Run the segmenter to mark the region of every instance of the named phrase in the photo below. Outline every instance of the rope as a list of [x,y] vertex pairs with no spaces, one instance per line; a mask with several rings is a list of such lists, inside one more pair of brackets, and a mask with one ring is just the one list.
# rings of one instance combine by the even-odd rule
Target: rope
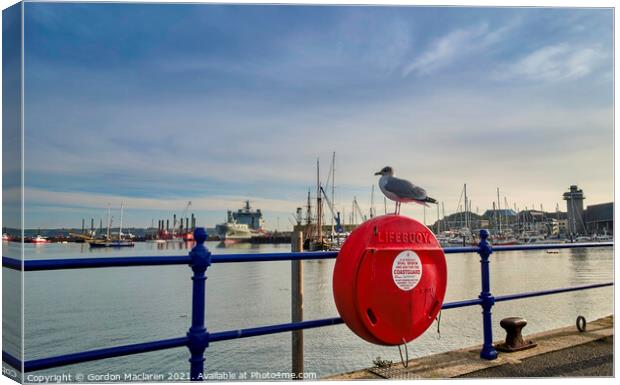
[[440,327],[442,311],[440,309],[440,311],[436,319],[437,323],[437,333],[439,336],[439,338],[441,338]]

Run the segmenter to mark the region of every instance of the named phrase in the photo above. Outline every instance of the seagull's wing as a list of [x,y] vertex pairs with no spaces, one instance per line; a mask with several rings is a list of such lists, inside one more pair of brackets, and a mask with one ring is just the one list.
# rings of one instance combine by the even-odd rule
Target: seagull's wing
[[394,177],[390,177],[388,181],[385,186],[385,189],[393,193],[402,198],[406,198],[424,201],[427,196],[426,191],[422,188],[414,185],[410,182],[406,180]]

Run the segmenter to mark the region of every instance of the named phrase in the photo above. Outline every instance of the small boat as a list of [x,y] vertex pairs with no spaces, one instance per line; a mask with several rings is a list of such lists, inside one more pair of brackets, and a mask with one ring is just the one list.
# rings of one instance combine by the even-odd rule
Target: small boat
[[537,244],[554,243],[544,238],[546,237],[542,236],[544,235],[531,235],[533,236],[528,236],[524,238],[523,239],[523,243],[526,244]]
[[597,235],[593,236],[593,240],[597,242],[612,242],[613,240],[613,236],[606,234],[604,235]]
[[578,243],[582,243],[591,242],[593,241],[592,237],[586,236],[579,236],[576,238],[576,242]]
[[500,246],[505,245],[503,246],[512,245],[516,245],[520,243],[516,238],[509,236],[504,236],[501,235],[497,236],[492,236],[490,240],[490,243],[495,246]]
[[38,235],[30,241],[33,243],[48,243],[49,241],[48,239],[40,235]]
[[110,209],[108,207],[108,226],[107,235],[105,239],[99,239],[88,241],[91,248],[111,248],[130,247],[134,247],[134,242],[128,239],[123,239],[122,227],[123,219],[123,205],[121,202],[120,213],[120,222],[118,235],[118,239],[111,239],[110,235],[111,225]]
[[7,242],[12,240],[12,237],[7,233],[3,233],[2,236],[2,241],[6,241]]
[[109,247],[114,248],[127,247],[131,247],[135,246],[133,241],[125,240],[93,240],[95,241],[90,241],[89,244],[91,248],[104,248]]

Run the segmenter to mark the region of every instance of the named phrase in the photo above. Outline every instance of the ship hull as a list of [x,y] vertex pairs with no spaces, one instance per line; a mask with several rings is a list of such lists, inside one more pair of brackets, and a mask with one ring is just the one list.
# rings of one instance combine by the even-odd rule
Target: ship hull
[[219,237],[222,242],[226,243],[230,243],[249,242],[253,236],[252,231],[248,227],[244,225],[240,225],[232,223],[226,223],[217,225],[217,232]]

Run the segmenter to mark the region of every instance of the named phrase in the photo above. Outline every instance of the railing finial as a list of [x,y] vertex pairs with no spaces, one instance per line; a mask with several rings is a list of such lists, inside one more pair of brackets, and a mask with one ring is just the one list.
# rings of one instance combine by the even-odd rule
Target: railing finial
[[198,227],[194,230],[193,237],[194,235],[194,240],[199,244],[203,244],[206,240],[208,235],[204,227]]
[[488,238],[490,234],[488,230],[486,229],[481,229],[479,233],[480,239],[480,241],[478,245],[479,247],[479,254],[481,255],[482,259],[487,261],[488,264],[488,257],[493,253],[491,245],[488,241]]
[[481,241],[486,241],[489,236],[490,235],[488,230],[486,229],[481,229],[479,233],[479,234]]

